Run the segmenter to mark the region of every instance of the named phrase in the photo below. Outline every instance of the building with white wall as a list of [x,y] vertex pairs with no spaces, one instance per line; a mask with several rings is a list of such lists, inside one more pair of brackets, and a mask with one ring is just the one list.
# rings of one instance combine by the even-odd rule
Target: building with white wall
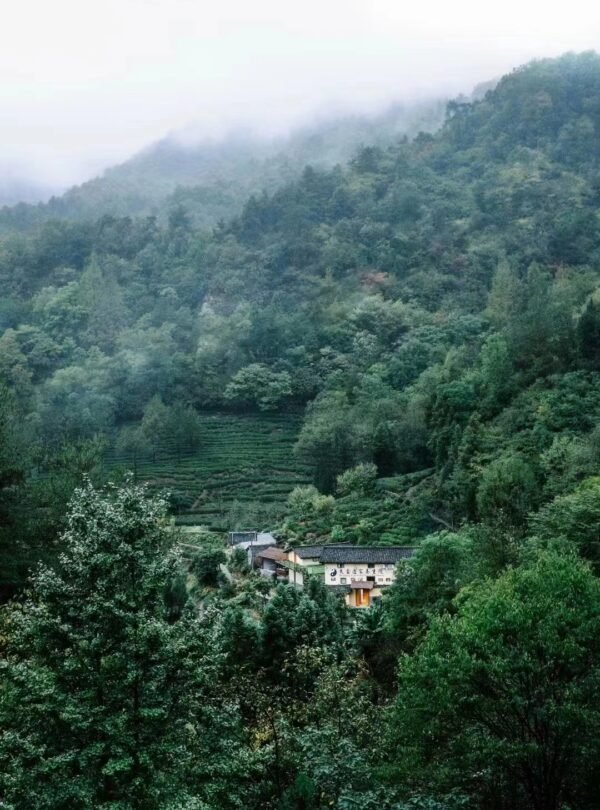
[[326,544],[328,545],[296,547],[288,553],[288,581],[298,587],[303,587],[307,576],[317,576],[322,577],[326,585],[344,591],[347,605],[353,607],[367,607],[382,595],[383,590],[394,582],[396,575],[396,567],[399,562],[411,558],[415,552],[415,548],[407,546],[360,546],[345,544]]

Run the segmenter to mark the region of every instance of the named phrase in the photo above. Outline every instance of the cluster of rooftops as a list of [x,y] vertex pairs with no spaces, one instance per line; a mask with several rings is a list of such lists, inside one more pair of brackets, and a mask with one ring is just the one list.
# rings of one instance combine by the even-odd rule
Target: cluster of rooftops
[[231,546],[247,551],[249,564],[263,575],[279,581],[287,581],[299,588],[303,587],[308,576],[323,578],[326,585],[341,591],[345,594],[347,604],[352,607],[367,607],[382,595],[382,590],[394,582],[397,563],[412,558],[416,548],[408,546],[362,546],[343,543],[282,547],[270,532],[231,532],[229,538]]
[[[362,546],[345,543],[334,543],[330,544],[306,545],[288,548],[292,551],[301,559],[317,559],[322,563],[338,563],[344,565],[348,563],[378,564],[393,564],[413,556],[415,548],[411,546]],[[260,552],[269,549],[279,548],[278,540],[269,532],[243,531],[238,531],[229,533],[229,545],[246,550],[253,549],[253,557],[259,556]]]

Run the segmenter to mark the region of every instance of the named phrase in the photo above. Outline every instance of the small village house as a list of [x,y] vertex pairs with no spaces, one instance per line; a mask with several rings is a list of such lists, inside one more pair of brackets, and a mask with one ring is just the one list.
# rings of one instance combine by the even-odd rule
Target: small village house
[[395,581],[397,564],[412,557],[417,549],[409,546],[359,546],[342,543],[299,546],[285,551],[278,547],[276,539],[271,534],[264,532],[230,532],[230,545],[247,551],[249,564],[264,576],[279,581],[286,581],[298,588],[304,588],[308,577],[318,577],[329,587],[343,594],[347,605],[354,608],[366,608],[381,597],[384,590]]
[[383,590],[395,581],[397,563],[413,556],[415,548],[406,546],[359,546],[347,544],[328,544],[324,545],[301,546],[289,551],[287,563],[283,563],[288,570],[288,581],[301,589],[304,585],[307,577],[314,576],[322,578],[326,585],[344,593],[346,602],[350,607],[367,607],[381,597]]
[[320,557],[324,546],[322,545],[302,546],[292,549],[288,553],[288,578],[289,582],[297,587],[302,588],[305,580],[305,576],[309,575],[318,576],[324,574],[324,569],[320,562]]
[[228,534],[229,545],[234,547],[244,543],[256,542],[258,532],[254,530],[244,530],[242,531],[230,531]]
[[350,606],[360,608],[369,606],[382,595],[383,590],[394,582],[396,574],[396,567],[399,562],[411,558],[416,550],[412,547],[400,546],[378,546],[324,545],[319,560],[324,569],[324,577],[326,585],[342,589],[345,594],[346,603]]
[[248,564],[252,567],[257,554],[261,551],[276,546],[277,542],[276,538],[269,532],[258,532],[253,529],[248,531],[235,531],[229,532],[229,545],[233,548],[238,548],[247,552]]
[[284,565],[288,560],[288,554],[277,547],[272,546],[264,549],[260,549],[255,553],[253,563],[254,567],[258,570],[261,575],[274,580],[283,581],[287,581],[288,577],[288,573],[287,569]]

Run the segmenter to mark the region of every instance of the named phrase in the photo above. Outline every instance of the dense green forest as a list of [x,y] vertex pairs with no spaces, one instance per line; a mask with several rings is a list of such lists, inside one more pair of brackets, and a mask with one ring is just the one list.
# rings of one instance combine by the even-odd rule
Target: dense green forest
[[[180,189],[162,200],[159,216],[120,211],[97,219],[61,217],[60,207],[4,209],[0,245],[0,557],[2,597],[17,597],[0,612],[3,686],[0,699],[0,808],[313,808],[413,810],[590,810],[598,806],[600,646],[600,55],[588,53],[532,63],[505,76],[479,100],[450,102],[440,131],[362,146],[346,164],[306,167],[296,179],[261,190],[211,228],[202,215],[203,191]],[[302,592],[281,584],[275,591],[234,557],[232,578],[222,576],[223,540],[212,532],[184,559],[166,515],[193,516],[206,483],[181,484],[195,464],[213,464],[209,419],[294,424],[280,461],[270,451],[245,461],[239,487],[282,473],[275,508],[245,495],[221,513],[233,528],[264,520],[285,541],[417,545],[379,605],[352,615],[316,580]],[[136,485],[143,479],[171,494],[152,494]],[[275,428],[263,434],[264,445],[282,440]],[[201,508],[214,515],[209,494]]]

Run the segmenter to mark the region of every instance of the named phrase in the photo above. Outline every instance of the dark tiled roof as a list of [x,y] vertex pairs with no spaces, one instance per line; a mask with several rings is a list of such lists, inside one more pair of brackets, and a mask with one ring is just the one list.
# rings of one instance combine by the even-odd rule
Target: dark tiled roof
[[302,559],[309,558],[318,558],[321,554],[323,549],[323,545],[315,545],[311,546],[300,546],[292,550]]
[[235,531],[229,533],[230,543],[233,545],[237,545],[238,543],[245,542],[256,540],[257,536],[257,531]]
[[[320,544],[316,545],[299,546],[293,549],[292,549],[301,559],[310,558],[319,558],[325,545]],[[340,543],[328,544],[327,547],[337,547],[341,546],[345,547],[349,547],[350,543]]]
[[350,564],[355,563],[378,564],[395,564],[401,560],[411,558],[416,551],[415,547],[401,546],[362,546],[324,545],[320,559],[320,563],[327,563]]

